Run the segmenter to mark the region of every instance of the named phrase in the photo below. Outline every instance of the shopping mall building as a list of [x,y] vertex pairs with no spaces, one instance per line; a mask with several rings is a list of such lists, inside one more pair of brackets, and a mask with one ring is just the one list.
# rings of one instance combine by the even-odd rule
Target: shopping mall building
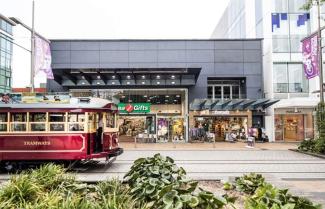
[[[265,114],[265,109],[279,100],[264,99],[262,53],[262,39],[240,39],[210,40],[51,40],[52,64],[55,80],[48,80],[47,87],[49,92],[69,92],[75,96],[97,96],[109,99],[118,104],[119,112],[118,121],[121,141],[132,141],[136,138],[146,138],[150,141],[187,141],[201,137],[196,128],[204,128],[205,132],[218,141],[224,141],[231,131],[241,135],[246,134],[250,127],[264,127],[265,118],[270,116]],[[266,130],[267,133],[273,130]]]

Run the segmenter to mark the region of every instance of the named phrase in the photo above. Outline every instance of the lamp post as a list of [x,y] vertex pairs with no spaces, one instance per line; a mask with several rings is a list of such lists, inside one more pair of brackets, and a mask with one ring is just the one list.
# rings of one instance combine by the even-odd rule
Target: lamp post
[[324,103],[323,80],[323,71],[322,54],[322,42],[321,29],[320,22],[321,18],[320,13],[320,0],[317,0],[318,19],[318,41],[319,59],[319,73],[320,91],[320,102],[323,103]]
[[50,42],[50,41],[36,32],[34,26],[34,22],[35,6],[34,0],[32,2],[32,27],[30,27],[24,23],[19,19],[14,17],[10,17],[9,19],[10,19],[17,24],[21,25],[23,27],[29,31],[31,32],[31,51],[30,49],[31,55],[31,64],[30,77],[30,81],[31,91],[33,94],[34,90],[34,85],[35,67],[35,36],[39,37],[44,40],[48,42]]

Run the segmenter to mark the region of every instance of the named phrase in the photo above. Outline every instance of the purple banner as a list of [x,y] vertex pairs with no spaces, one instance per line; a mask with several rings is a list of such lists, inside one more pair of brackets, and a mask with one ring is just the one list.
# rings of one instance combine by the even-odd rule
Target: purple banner
[[48,79],[54,79],[53,73],[51,67],[51,55],[50,46],[48,42],[37,36],[35,36],[35,75],[37,75],[41,71],[45,73]]
[[319,58],[318,39],[318,35],[316,34],[314,35],[309,37],[303,40],[302,42],[303,62],[305,75],[307,79],[310,79],[315,77],[319,75]]

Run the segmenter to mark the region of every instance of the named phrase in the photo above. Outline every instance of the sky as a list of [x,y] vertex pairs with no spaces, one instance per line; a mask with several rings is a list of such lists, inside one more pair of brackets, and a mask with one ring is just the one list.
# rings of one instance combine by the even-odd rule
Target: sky
[[[49,39],[187,39],[210,38],[212,33],[224,11],[227,5],[229,0],[118,0],[35,0],[35,30],[43,36]],[[18,47],[14,46],[13,69],[13,87],[25,87],[29,85],[30,77],[30,53]],[[0,13],[8,17],[16,17],[26,24],[31,26],[32,14],[32,0],[0,0]],[[30,33],[19,26],[14,28],[15,42],[27,48],[30,48]],[[45,75],[40,74],[35,77],[35,85],[38,87],[40,82],[45,82]]]

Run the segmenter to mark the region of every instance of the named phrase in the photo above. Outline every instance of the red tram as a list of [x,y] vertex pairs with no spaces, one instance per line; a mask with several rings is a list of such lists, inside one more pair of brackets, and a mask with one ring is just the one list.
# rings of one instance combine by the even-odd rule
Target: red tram
[[118,136],[118,129],[116,126],[116,120],[117,108],[115,104],[111,103],[106,100],[97,98],[71,98],[70,104],[46,104],[42,103],[30,104],[0,104],[0,163],[5,163],[25,161],[69,161],[86,160],[105,157],[108,158],[117,156],[123,153],[123,149],[119,147]]

